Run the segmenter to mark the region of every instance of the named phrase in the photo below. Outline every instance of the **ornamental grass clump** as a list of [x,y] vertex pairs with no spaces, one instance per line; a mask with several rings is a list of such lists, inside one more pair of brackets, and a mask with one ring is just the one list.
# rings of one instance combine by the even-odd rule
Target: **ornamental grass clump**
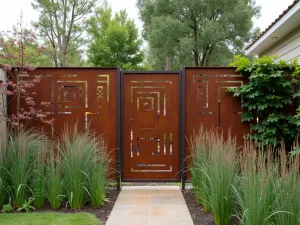
[[21,207],[24,202],[30,197],[34,197],[34,193],[32,189],[31,182],[33,178],[35,163],[37,159],[37,155],[42,154],[46,149],[47,137],[40,133],[29,131],[20,130],[17,133],[11,132],[8,137],[8,141],[6,147],[1,150],[1,154],[3,159],[2,168],[5,172],[7,177],[7,183],[8,193],[12,200],[13,206],[17,208]]
[[205,212],[210,212],[211,208],[210,207],[210,203],[209,199],[210,193],[210,183],[208,177],[209,177],[211,160],[212,161],[210,152],[214,139],[208,134],[210,133],[204,130],[202,125],[199,130],[193,134],[190,140],[190,145],[191,153],[190,164],[191,179],[193,187],[194,192],[196,197],[197,203],[203,206]]
[[89,179],[89,196],[91,204],[96,208],[100,208],[103,204],[105,200],[106,197],[105,192],[107,184],[107,180],[110,172],[109,170],[110,160],[108,153],[107,155],[107,150],[106,145],[102,136],[96,138],[98,138],[98,151],[95,151],[94,154],[92,161],[91,175]]
[[33,177],[32,184],[34,196],[34,207],[38,209],[43,207],[45,202],[45,187],[46,179],[45,175],[46,169],[46,159],[49,154],[53,151],[51,141],[45,138],[44,144],[43,151],[39,150],[41,151],[36,152],[33,171]]
[[58,151],[60,152],[62,159],[62,165],[64,184],[64,188],[69,206],[74,209],[79,209],[89,200],[97,207],[101,205],[104,198],[105,187],[106,178],[107,164],[102,162],[102,155],[105,155],[101,138],[93,136],[87,131],[79,131],[77,125],[71,130],[67,128],[63,132],[61,140],[58,145]]
[[281,150],[279,154],[280,162],[280,175],[277,179],[275,191],[276,195],[275,203],[273,207],[274,220],[276,225],[300,225],[300,170],[300,154],[294,155],[287,155],[285,151]]
[[4,166],[5,159],[4,154],[4,149],[6,146],[6,141],[4,137],[0,137],[0,208],[2,208],[4,204],[8,202],[7,183],[8,175],[6,170]]
[[64,182],[62,176],[62,168],[61,161],[59,157],[59,155],[55,155],[55,153],[51,152],[50,156],[47,162],[46,169],[46,185],[45,183],[46,189],[46,196],[52,208],[56,210],[60,208],[62,201],[65,196],[63,194],[63,186]]
[[191,169],[192,181],[197,201],[203,205],[205,211],[207,212],[211,211],[214,215],[215,223],[218,225],[226,225],[231,223],[231,217],[233,213],[233,191],[232,187],[236,179],[237,166],[236,147],[235,141],[230,137],[226,140],[224,140],[222,134],[219,134],[217,130],[205,131],[202,126],[197,133],[196,131],[190,141],[192,153],[190,171]]
[[237,215],[242,225],[254,225],[273,224],[273,210],[272,208],[279,193],[275,193],[275,184],[278,174],[278,165],[277,161],[274,157],[274,152],[271,148],[267,149],[264,147],[258,149],[250,142],[245,144],[243,151],[240,156],[240,168],[241,172],[238,184],[234,186],[236,201],[237,205],[236,209]]
[[231,224],[231,219],[233,212],[233,186],[237,179],[236,174],[237,170],[237,166],[236,145],[235,141],[230,137],[226,140],[223,139],[222,135],[215,133],[215,139],[215,140],[212,146],[210,154],[211,153],[210,172],[207,176],[208,181],[209,179],[210,193],[209,200],[216,225],[227,225]]

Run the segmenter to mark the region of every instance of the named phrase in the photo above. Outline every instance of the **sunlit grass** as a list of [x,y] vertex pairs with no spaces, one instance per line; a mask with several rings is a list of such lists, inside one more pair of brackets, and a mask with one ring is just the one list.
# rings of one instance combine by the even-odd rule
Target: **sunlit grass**
[[28,214],[22,213],[18,214],[0,214],[0,224],[11,225],[43,225],[41,224],[50,225],[98,225],[102,224],[100,222],[94,215],[86,213],[74,213],[70,214],[66,213],[30,213]]

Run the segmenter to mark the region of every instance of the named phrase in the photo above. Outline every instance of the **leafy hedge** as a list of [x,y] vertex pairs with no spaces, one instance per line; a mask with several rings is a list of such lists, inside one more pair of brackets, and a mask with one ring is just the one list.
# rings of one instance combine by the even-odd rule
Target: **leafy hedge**
[[244,112],[241,117],[242,122],[249,122],[251,125],[251,132],[247,137],[259,143],[270,144],[279,144],[283,139],[288,143],[292,143],[298,133],[299,118],[295,117],[295,112],[292,111],[293,98],[300,96],[300,92],[297,94],[294,82],[300,71],[296,60],[289,63],[282,61],[276,62],[276,57],[264,57],[252,60],[241,56],[236,56],[234,61],[230,66],[238,66],[237,71],[248,78],[249,82],[245,85],[235,89],[228,89],[228,91],[236,97],[242,97],[243,101],[242,106]]

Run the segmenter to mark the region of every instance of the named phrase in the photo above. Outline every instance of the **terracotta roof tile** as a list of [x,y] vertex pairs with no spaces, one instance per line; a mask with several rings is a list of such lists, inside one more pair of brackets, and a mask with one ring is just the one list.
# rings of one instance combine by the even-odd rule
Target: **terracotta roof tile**
[[269,30],[277,23],[280,19],[294,7],[300,0],[295,0],[289,7],[272,22],[264,31],[260,33],[260,35],[247,46],[246,50],[248,49],[257,41]]

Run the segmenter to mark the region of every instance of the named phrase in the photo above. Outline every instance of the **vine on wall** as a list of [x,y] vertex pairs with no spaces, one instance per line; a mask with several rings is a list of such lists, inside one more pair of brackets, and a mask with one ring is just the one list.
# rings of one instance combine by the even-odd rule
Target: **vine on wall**
[[275,62],[276,57],[264,57],[252,60],[241,56],[236,56],[234,62],[230,64],[237,67],[237,71],[248,78],[249,82],[243,86],[236,89],[228,89],[228,92],[233,93],[233,96],[243,98],[242,108],[245,110],[241,117],[242,122],[247,122],[251,124],[251,131],[247,138],[259,143],[272,144],[278,144],[283,140],[287,143],[291,144],[295,139],[298,134],[300,124],[299,120],[293,111],[293,98],[300,96],[300,92],[296,92],[295,78],[299,73],[299,66],[296,60],[289,63],[283,61]]

